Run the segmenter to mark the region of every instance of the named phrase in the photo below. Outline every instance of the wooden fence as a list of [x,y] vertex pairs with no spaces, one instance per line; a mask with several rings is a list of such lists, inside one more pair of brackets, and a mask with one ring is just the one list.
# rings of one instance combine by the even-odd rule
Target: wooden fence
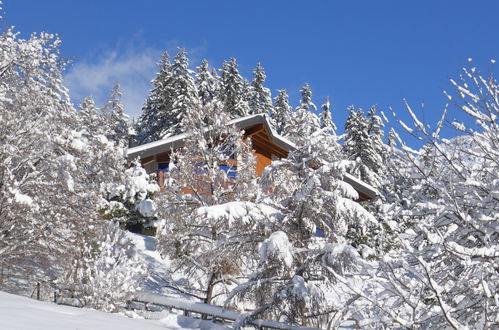
[[[237,321],[242,319],[245,315],[236,311],[213,305],[153,294],[147,293],[139,293],[131,300],[126,303],[127,309],[140,309],[136,307],[138,305],[147,311],[164,309],[182,311],[185,316],[196,318],[204,319],[227,324],[232,324]],[[67,305],[75,307],[84,307],[77,292],[71,289],[64,289],[51,287],[53,290],[53,302],[58,304]],[[286,323],[259,319],[252,319],[247,322],[246,326],[252,326],[258,329],[306,330],[320,330],[317,328],[310,328],[291,325]],[[46,300],[41,298],[40,290],[42,286],[38,281],[30,297],[40,300]]]
[[[140,293],[135,296],[135,298],[128,302],[128,306],[131,310],[134,304],[142,304],[145,310],[149,310],[155,306],[160,306],[169,310],[177,310],[182,311],[185,316],[195,317],[205,319],[231,324],[238,320],[242,319],[244,315],[235,311],[218,306],[197,302],[188,301],[169,297],[146,293]],[[248,320],[247,324],[258,329],[312,330],[320,330],[317,328],[313,328],[301,327],[274,321],[258,319]]]

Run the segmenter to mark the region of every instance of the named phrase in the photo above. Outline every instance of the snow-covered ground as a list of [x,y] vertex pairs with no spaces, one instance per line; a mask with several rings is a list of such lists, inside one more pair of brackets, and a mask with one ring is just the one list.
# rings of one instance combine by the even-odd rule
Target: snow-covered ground
[[[127,317],[126,315],[107,313],[89,309],[58,305],[53,303],[31,299],[23,296],[15,295],[0,291],[0,330],[42,330],[46,329],[55,330],[112,330],[117,329],[121,330],[144,329],[150,330],[159,329],[227,329],[227,327],[210,322],[166,312],[156,313],[147,313],[147,319]],[[126,232],[127,236],[133,240],[139,258],[146,264],[150,274],[158,274],[162,275],[167,274],[168,262],[162,258],[156,250],[156,238]],[[162,283],[158,283],[153,279],[146,282],[144,291],[159,294],[165,294],[171,297],[180,297],[176,293],[162,287]],[[139,316],[132,312],[128,316]],[[28,288],[23,293],[33,290]],[[185,300],[189,297],[181,297]]]
[[226,328],[208,321],[204,321],[173,314],[165,314],[157,320],[134,319],[121,315],[108,313],[87,309],[58,305],[47,302],[39,301],[24,297],[10,294],[4,292],[0,292],[0,329],[11,330],[42,330],[46,329],[55,330],[122,330],[189,329],[226,329]]
[[160,321],[140,320],[133,319],[123,316],[86,309],[58,305],[46,302],[39,301],[24,297],[0,292],[0,329],[32,330],[37,329],[49,329],[53,330],[80,329],[104,330],[117,329],[164,329],[168,326]]

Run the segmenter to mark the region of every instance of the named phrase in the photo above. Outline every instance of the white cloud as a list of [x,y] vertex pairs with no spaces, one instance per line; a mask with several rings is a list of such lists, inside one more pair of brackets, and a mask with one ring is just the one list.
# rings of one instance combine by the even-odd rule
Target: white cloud
[[106,100],[115,81],[119,81],[124,93],[123,102],[126,113],[135,117],[139,115],[144,101],[151,86],[150,82],[154,77],[158,69],[156,64],[161,57],[162,51],[150,48],[137,49],[130,47],[125,51],[109,50],[102,52],[97,56],[83,60],[77,61],[72,65],[65,76],[65,84],[69,89],[71,97],[75,103],[79,103],[86,96],[92,96],[97,105],[103,105]]
[[[126,113],[133,117],[137,117],[141,114],[141,110],[149,91],[152,87],[151,83],[159,69],[157,64],[166,48],[171,57],[177,53],[177,46],[180,42],[174,41],[167,42],[165,49],[156,49],[150,47],[136,46],[136,39],[127,44],[119,43],[112,49],[101,50],[77,60],[71,65],[64,78],[65,84],[68,88],[72,99],[75,104],[80,103],[85,96],[92,96],[98,106],[104,105],[115,82],[119,82],[123,90],[123,103]],[[200,62],[200,56],[207,48],[206,41],[200,45],[188,49],[192,69]]]

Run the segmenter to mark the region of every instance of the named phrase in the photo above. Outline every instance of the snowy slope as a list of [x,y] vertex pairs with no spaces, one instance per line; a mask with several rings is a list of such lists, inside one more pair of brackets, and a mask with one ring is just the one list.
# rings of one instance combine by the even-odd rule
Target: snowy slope
[[58,305],[46,302],[39,301],[16,295],[0,292],[0,329],[31,330],[45,329],[58,330],[79,329],[105,330],[118,329],[122,330],[143,329],[171,329],[180,328],[180,326],[174,324],[170,327],[160,321],[142,320],[133,319],[123,316],[86,309]]
[[204,321],[173,314],[165,314],[157,320],[133,319],[121,315],[108,313],[87,309],[58,305],[47,302],[39,301],[24,297],[10,294],[0,291],[0,329],[4,330],[43,330],[47,329],[54,330],[139,330],[148,329],[146,330],[186,329],[227,329],[227,328],[209,321]]
[[132,240],[135,247],[138,259],[142,260],[148,269],[147,276],[144,280],[144,288],[140,291],[175,297],[181,297],[185,299],[193,299],[192,297],[184,296],[173,290],[166,288],[165,285],[170,283],[164,281],[173,281],[169,276],[170,261],[161,257],[160,253],[156,249],[157,241],[154,237],[128,232],[126,232],[127,237]]

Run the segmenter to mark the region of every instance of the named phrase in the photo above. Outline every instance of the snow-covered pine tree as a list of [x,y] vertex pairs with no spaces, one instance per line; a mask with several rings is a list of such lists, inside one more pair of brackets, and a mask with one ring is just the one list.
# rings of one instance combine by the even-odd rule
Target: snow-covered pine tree
[[106,197],[108,202],[99,210],[103,217],[114,222],[120,223],[121,227],[135,232],[142,228],[143,225],[155,219],[156,206],[153,200],[153,196],[160,190],[153,175],[148,175],[145,170],[141,165],[139,161],[134,161],[128,169],[124,170],[122,181],[109,183],[106,187],[107,195]]
[[96,106],[93,99],[89,96],[84,98],[82,102],[79,106],[79,110],[78,115],[81,121],[81,125],[87,129],[89,134],[102,134],[105,132],[104,121],[100,115]]
[[225,61],[221,70],[221,76],[220,99],[222,102],[224,111],[229,114],[230,118],[239,118],[248,115],[250,111],[247,102],[247,93],[244,92],[244,80],[238,70],[236,60],[235,58],[231,58],[228,62]]
[[[366,117],[361,109],[356,110],[352,105],[345,126],[343,150],[347,158],[352,161],[349,172],[374,187],[378,190],[378,197],[365,203],[364,207],[370,211],[378,220],[381,225],[375,228],[370,228],[368,236],[364,237],[364,243],[375,249],[379,256],[396,245],[394,241],[396,237],[393,226],[389,225],[391,221],[390,210],[395,206],[390,203],[400,203],[400,195],[405,188],[401,186],[409,183],[404,177],[404,170],[408,165],[400,158],[399,151],[394,147],[390,147],[383,142],[384,137],[383,122],[377,114],[374,106],[370,108]],[[355,237],[359,235],[355,232],[359,228],[352,228],[350,236]]]
[[318,109],[312,101],[312,93],[310,85],[306,82],[300,91],[301,95],[300,104],[298,108],[298,109],[302,109],[311,111],[315,111]]
[[380,116],[377,115],[375,106],[372,106],[369,111],[367,115],[368,121],[368,131],[371,139],[374,152],[377,152],[379,155],[378,162],[376,170],[381,177],[385,171],[385,164],[389,155],[387,148],[387,146],[384,142],[384,124]]
[[[250,141],[243,140],[243,132],[236,128],[227,124],[229,118],[223,111],[223,106],[220,102],[193,109],[184,119],[184,125],[190,128],[185,147],[175,151],[170,155],[169,171],[164,193],[158,202],[159,215],[164,218],[164,224],[158,231],[159,248],[162,253],[172,260],[176,270],[172,275],[175,278],[180,275],[185,286],[175,288],[204,300],[208,304],[217,296],[227,291],[227,287],[239,276],[244,276],[246,269],[251,262],[246,251],[255,247],[250,237],[257,232],[256,219],[258,207],[250,202],[255,199],[258,191],[256,180],[255,162]],[[207,124],[206,118],[210,119]]]
[[330,106],[329,96],[327,96],[326,99],[325,103],[321,106],[322,110],[320,117],[321,125],[321,129],[325,129],[328,133],[335,134],[336,130],[336,126],[333,121],[332,118]]
[[153,141],[181,133],[183,129],[181,125],[182,120],[189,109],[195,108],[198,101],[196,88],[191,70],[188,67],[188,60],[185,50],[181,48],[171,63],[166,52],[160,64],[160,70],[153,82],[153,88],[150,92],[137,127],[137,139],[140,144]]
[[362,180],[376,188],[382,185],[383,176],[385,172],[385,165],[387,154],[387,148],[383,141],[384,134],[382,128],[383,124],[379,116],[376,115],[375,106],[371,107],[367,119],[364,115],[362,109],[355,110],[352,105],[349,109],[349,114],[345,126],[345,141],[343,145],[343,150],[347,158],[354,161],[353,168],[349,171]]
[[272,111],[270,115],[274,127],[279,134],[283,134],[285,127],[287,127],[291,119],[292,113],[292,109],[288,102],[288,95],[286,94],[286,90],[282,89],[283,90],[278,90],[278,95],[274,99],[273,107],[271,109]]
[[264,70],[259,62],[253,71],[253,79],[251,83],[251,88],[250,90],[248,103],[249,109],[249,114],[268,114],[272,112],[272,100],[270,90],[264,86],[264,84],[266,77]]
[[350,159],[354,160],[359,158],[360,148],[361,145],[369,145],[368,124],[363,114],[363,110],[361,109],[356,110],[354,106],[352,105],[348,107],[349,114],[345,123],[345,134],[343,146],[343,150],[346,156]]
[[153,89],[149,91],[149,94],[142,109],[142,113],[136,124],[136,143],[141,144],[157,140],[161,138],[162,127],[168,124],[162,119],[165,115],[167,105],[170,101],[168,91],[166,91],[167,83],[171,78],[171,68],[172,64],[167,52],[162,54],[162,58],[158,65],[160,69],[152,83]]
[[106,127],[106,136],[110,141],[114,141],[116,144],[124,147],[128,147],[130,126],[128,122],[129,117],[124,112],[123,103],[122,105],[121,99],[123,95],[119,82],[115,82],[109,98],[102,110],[103,123]]
[[216,101],[215,99],[219,97],[219,91],[220,85],[219,78],[216,74],[216,70],[210,70],[209,64],[207,60],[203,58],[201,65],[196,68],[195,81],[197,89],[198,96],[200,103],[204,106],[208,104]]
[[284,136],[289,137],[294,142],[299,145],[302,145],[315,132],[320,129],[320,121],[316,114],[311,110],[315,111],[318,109],[312,101],[312,92],[309,84],[305,83],[302,89],[300,90],[301,94],[300,104],[291,115],[290,119],[285,127],[283,132]]

